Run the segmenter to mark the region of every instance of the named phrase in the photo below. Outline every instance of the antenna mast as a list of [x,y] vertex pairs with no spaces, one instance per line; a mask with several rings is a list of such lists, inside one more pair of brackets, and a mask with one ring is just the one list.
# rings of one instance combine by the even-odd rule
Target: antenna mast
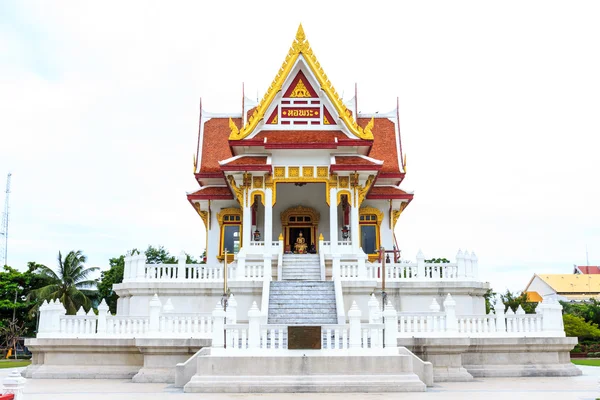
[[2,216],[2,221],[0,227],[0,257],[2,257],[2,262],[0,265],[1,266],[7,265],[8,239],[9,213],[9,197],[10,191],[11,173],[8,173],[7,178],[5,197],[5,201],[4,208]]

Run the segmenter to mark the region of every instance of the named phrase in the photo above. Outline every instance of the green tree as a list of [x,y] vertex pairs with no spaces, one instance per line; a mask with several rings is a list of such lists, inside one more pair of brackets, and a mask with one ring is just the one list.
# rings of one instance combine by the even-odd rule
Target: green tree
[[563,313],[570,314],[578,316],[582,318],[587,322],[591,322],[600,325],[600,301],[591,298],[585,302],[576,303],[564,302],[561,301],[560,303],[563,307]]
[[59,299],[66,309],[68,314],[75,314],[82,305],[87,310],[92,307],[92,302],[89,296],[94,296],[96,292],[97,281],[89,279],[89,275],[93,272],[99,269],[96,267],[85,267],[84,264],[87,260],[80,249],[77,251],[71,251],[63,258],[60,251],[58,255],[58,268],[57,272],[46,266],[39,267],[39,274],[48,280],[48,284],[30,293],[30,299],[36,299],[40,301]]
[[492,290],[493,289],[488,289],[486,293],[484,295],[486,311],[486,315],[493,311],[494,312],[495,312],[494,303],[497,296],[497,293]]
[[529,302],[527,298],[527,294],[524,292],[516,293],[518,292],[511,292],[507,289],[506,293],[501,295],[501,299],[505,306],[511,308],[515,313],[518,308],[519,304],[526,313],[534,313],[538,303],[534,302]]
[[563,314],[563,320],[566,337],[567,336],[577,337],[581,339],[596,339],[600,338],[600,330],[597,324],[591,322],[587,322],[581,317],[575,315],[569,314]]
[[[132,249],[124,255],[109,259],[109,269],[101,272],[101,276],[98,282],[98,298],[105,299],[111,313],[115,314],[117,310],[117,302],[118,296],[113,290],[113,285],[123,282],[125,259],[126,256],[134,254],[134,252],[139,253],[138,249]],[[177,257],[172,255],[162,246],[155,247],[150,245],[144,253],[146,257],[146,263],[151,264],[174,264],[178,262]],[[198,261],[190,255],[186,253],[186,264],[198,264]]]

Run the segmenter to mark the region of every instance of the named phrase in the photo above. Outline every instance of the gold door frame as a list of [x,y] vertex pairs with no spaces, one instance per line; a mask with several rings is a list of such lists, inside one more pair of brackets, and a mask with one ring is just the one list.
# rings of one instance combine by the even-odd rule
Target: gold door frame
[[[288,243],[289,233],[290,228],[294,227],[303,228],[311,228],[311,240],[313,243],[308,243],[309,248],[314,243],[316,249],[318,250],[317,237],[318,237],[317,233],[320,217],[319,212],[309,207],[297,206],[295,207],[291,207],[287,209],[280,214],[282,227],[282,231],[284,234],[284,250],[285,252],[285,247]],[[290,222],[290,217],[296,217],[299,216],[309,216],[311,220],[310,222],[300,221],[302,222]]]

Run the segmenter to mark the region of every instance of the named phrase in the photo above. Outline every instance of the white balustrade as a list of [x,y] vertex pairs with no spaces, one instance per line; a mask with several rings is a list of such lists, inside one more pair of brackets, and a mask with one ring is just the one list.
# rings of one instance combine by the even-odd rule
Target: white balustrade
[[119,316],[107,316],[106,335],[109,336],[127,336],[131,337],[143,335],[149,331],[149,317]]
[[225,347],[229,349],[248,349],[248,324],[225,324]]
[[159,321],[159,332],[167,334],[165,336],[171,335],[180,336],[185,336],[206,338],[210,338],[212,331],[212,317],[211,313],[201,313],[199,314],[168,314],[160,316]]
[[61,336],[87,336],[94,335],[96,332],[97,315],[90,315],[64,315],[60,316],[60,331],[63,335]]
[[358,262],[340,262],[340,276],[342,280],[355,279],[359,278],[359,269]]
[[244,267],[244,273],[243,277],[238,277],[238,279],[251,280],[262,280],[264,276],[264,271],[265,269],[263,260],[246,260]]
[[333,325],[325,325],[321,326],[321,349],[329,349],[333,350],[338,349],[345,349],[349,348],[349,331],[350,327],[346,324],[337,324]]
[[343,250],[350,251],[351,245],[352,247],[352,242],[350,241],[338,241],[337,243],[339,247],[341,247]]
[[263,247],[265,246],[265,242],[263,241],[251,241],[250,244],[251,247]]
[[287,349],[288,340],[287,333],[287,325],[262,324],[260,328],[260,348],[265,349],[273,350],[278,349]]
[[399,312],[398,315],[398,319],[399,335],[404,336],[408,336],[405,334],[419,333],[446,332],[446,316],[445,312],[434,312],[412,313]]

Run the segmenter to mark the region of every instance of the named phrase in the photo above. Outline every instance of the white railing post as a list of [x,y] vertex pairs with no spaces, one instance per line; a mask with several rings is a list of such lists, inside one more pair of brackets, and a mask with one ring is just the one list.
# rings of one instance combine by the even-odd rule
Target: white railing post
[[348,312],[349,326],[349,348],[361,348],[361,318],[362,314],[355,301],[353,301],[352,305]]
[[463,252],[459,249],[459,250],[456,256],[457,264],[457,275],[458,279],[466,277],[466,274],[465,265]]
[[340,276],[340,254],[332,254],[332,280],[339,280]]
[[440,306],[436,299],[434,298],[433,297],[432,302],[429,307],[429,310],[432,312],[439,312],[440,310]]
[[144,279],[146,274],[145,271],[145,265],[146,261],[145,254],[143,253],[138,253],[138,255],[134,258],[133,262],[137,263],[136,264],[136,280],[142,280]]
[[267,280],[266,279],[270,280],[272,275],[272,254],[270,253],[265,253],[264,257],[263,266],[263,280]]
[[219,301],[216,306],[212,313],[213,321],[212,328],[213,326],[212,337],[212,348],[224,348],[224,319],[226,314]]
[[366,260],[368,257],[360,247],[358,252],[357,259],[358,263],[357,274],[357,278],[361,279],[365,279],[367,277],[366,264]]
[[25,387],[26,379],[22,377],[20,371],[13,370],[3,381],[3,394],[14,394],[14,400],[24,400],[25,397],[23,393],[24,387]]
[[398,320],[397,313],[389,301],[385,306],[383,313],[385,334],[384,341],[385,348],[393,348],[397,347],[398,329]]
[[538,306],[537,308],[542,307],[542,330],[545,332],[556,332],[558,336],[565,336],[564,330],[564,326],[562,318],[562,307],[558,301],[552,298],[548,298],[543,300]]
[[443,303],[446,316],[446,332],[454,333],[458,333],[458,322],[456,314],[456,302],[448,292],[448,294]]
[[132,269],[131,256],[127,254],[124,258],[124,266],[123,281],[127,281],[131,279],[132,275]]
[[258,308],[255,300],[248,312],[248,319],[249,323],[248,334],[248,348],[255,349],[260,347],[260,329],[261,317],[262,315],[260,310]]
[[106,333],[107,325],[107,317],[109,310],[109,308],[104,298],[98,307],[97,331],[98,334],[104,334]]
[[48,324],[51,311],[49,310],[50,306],[49,306],[47,301],[45,300],[44,300],[38,311],[40,316],[39,315],[39,320],[38,333],[47,333],[45,332],[49,330],[49,324]]
[[472,266],[470,253],[466,250],[465,249],[464,255],[465,275],[465,277],[470,278],[474,277],[473,276]]
[[237,261],[235,279],[238,280],[244,280],[246,276],[246,252],[242,250],[242,251],[238,252],[237,257]]
[[187,256],[183,250],[179,253],[178,261],[176,278],[174,275],[173,278],[175,279],[184,280],[186,275],[186,266]]
[[379,318],[379,303],[376,297],[375,298],[375,294],[371,294],[371,295],[368,302],[369,316],[368,314],[369,322],[370,323],[377,323],[377,322]]
[[478,259],[474,251],[471,254],[471,261],[472,275],[475,280],[479,279],[478,278]]
[[277,281],[281,281],[282,279],[282,258],[285,251],[283,239],[283,235],[280,233],[278,238],[279,246],[278,258],[277,273]]
[[57,299],[55,299],[54,306],[54,310],[55,310],[52,317],[53,318],[52,325],[53,329],[51,330],[56,333],[60,333],[61,329],[60,321],[60,317],[66,315],[66,310],[63,304]]
[[504,304],[501,300],[499,296],[495,298],[494,308],[496,317],[496,331],[499,332],[506,332],[506,327],[505,306]]
[[425,268],[425,259],[424,255],[421,250],[419,250],[416,256],[417,262],[417,271],[419,279],[423,279],[427,278]]
[[162,306],[162,304],[156,293],[149,303],[149,324],[148,329],[149,333],[155,333],[159,332],[160,320],[160,313]]
[[326,276],[326,271],[325,262],[324,251],[323,246],[324,238],[322,234],[319,235],[318,248],[321,272],[321,280],[325,282]]
[[231,294],[227,302],[227,308],[226,313],[227,323],[230,324],[237,324],[237,307],[238,303],[233,294]]

